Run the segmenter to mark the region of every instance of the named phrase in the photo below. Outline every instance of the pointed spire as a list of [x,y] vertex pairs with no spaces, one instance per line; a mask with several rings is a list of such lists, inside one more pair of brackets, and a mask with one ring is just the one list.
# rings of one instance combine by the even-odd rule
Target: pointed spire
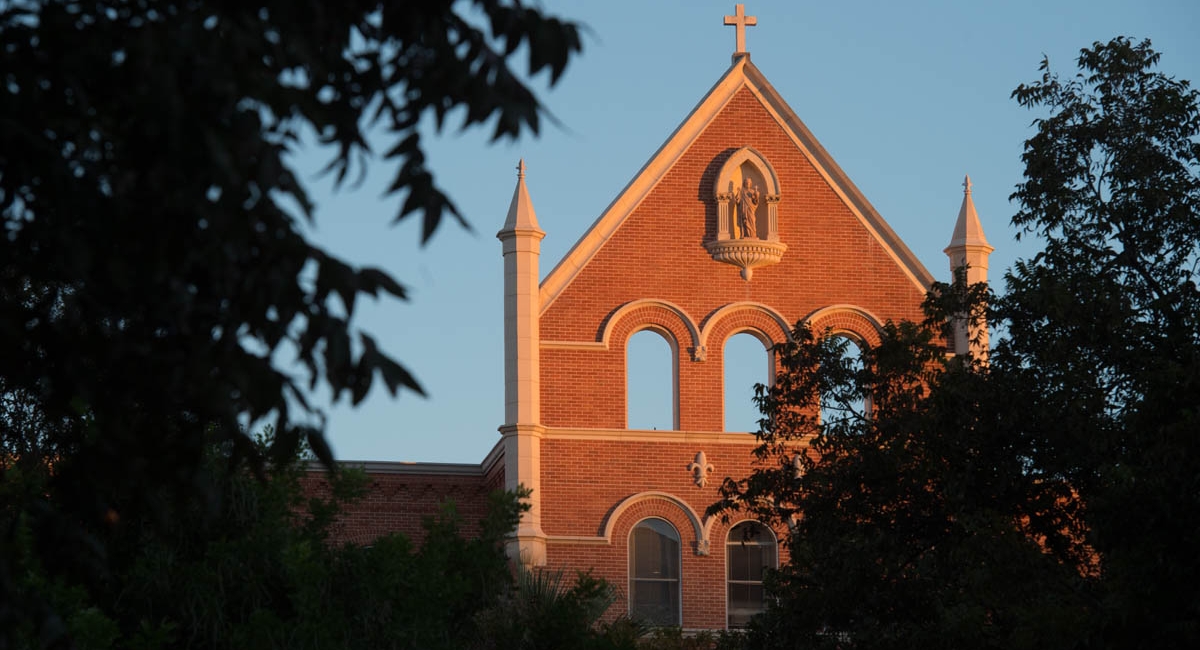
[[525,182],[525,173],[526,167],[522,157],[516,168],[518,172],[518,180],[503,229],[504,231],[513,230],[540,230],[538,224],[535,211]]
[[[949,259],[951,273],[957,275],[960,271],[965,273],[965,281],[970,285],[987,282],[989,255],[994,249],[987,241],[971,195],[971,182],[968,175],[963,182],[964,195],[951,242],[944,250]],[[954,328],[953,347],[955,354],[968,354],[984,363],[987,359],[989,344],[987,323],[983,321],[969,320],[964,314],[951,319]]]
[[963,181],[964,196],[952,237],[951,242],[944,251],[948,254],[955,248],[968,246],[977,247],[986,247],[988,253],[995,249],[987,241],[971,195],[972,184],[968,174]]

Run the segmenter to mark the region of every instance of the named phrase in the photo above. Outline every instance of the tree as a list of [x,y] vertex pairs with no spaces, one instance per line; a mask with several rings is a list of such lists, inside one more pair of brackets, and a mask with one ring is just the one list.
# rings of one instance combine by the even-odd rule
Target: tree
[[1069,481],[1082,499],[1088,539],[1100,556],[1103,573],[1098,622],[1104,638],[1117,647],[1186,647],[1200,644],[1200,564],[1192,551],[1200,541],[1200,424],[1194,407],[1200,392],[1200,170],[1200,95],[1187,83],[1153,71],[1160,57],[1148,43],[1119,38],[1081,51],[1078,76],[1064,81],[1044,61],[1041,81],[1019,87],[1013,95],[1024,107],[1050,109],[1025,147],[1026,179],[1012,196],[1021,205],[1013,224],[1045,241],[1045,251],[1013,268],[997,312],[1010,333],[994,354],[1034,416],[1021,429],[1036,444],[1038,470]]
[[165,638],[167,647],[218,648],[432,648],[453,649],[470,647],[478,635],[472,616],[495,603],[510,589],[511,577],[503,542],[515,527],[520,507],[515,494],[496,491],[477,535],[467,535],[453,504],[445,503],[441,511],[425,520],[426,537],[419,546],[401,534],[383,536],[367,547],[338,543],[334,532],[341,505],[364,495],[365,476],[339,471],[329,476],[333,489],[328,500],[306,496],[300,481],[304,465],[294,463],[282,468],[273,466],[266,482],[244,473],[230,480],[220,516],[204,526],[178,525],[164,532],[146,531],[123,547],[133,558],[113,583],[102,608],[118,621],[126,642],[156,635]]
[[[539,129],[541,105],[509,65],[516,53],[527,52],[530,75],[546,69],[553,84],[580,47],[577,27],[510,0],[476,0],[468,9],[452,2],[258,2],[16,0],[0,3],[0,62],[5,100],[0,106],[0,341],[0,384],[52,427],[38,434],[56,454],[46,488],[2,503],[2,541],[27,523],[49,568],[94,585],[105,578],[105,543],[123,527],[160,522],[193,501],[216,503],[213,475],[200,469],[209,442],[227,443],[231,467],[247,459],[261,471],[263,458],[242,431],[268,421],[278,433],[271,457],[287,460],[303,439],[326,464],[332,461],[322,433],[322,408],[307,401],[305,388],[324,384],[337,399],[361,400],[378,379],[390,390],[421,390],[413,376],[348,323],[361,296],[405,297],[403,286],[379,269],[354,267],[306,241],[297,220],[312,219],[313,205],[286,156],[308,132],[335,151],[328,167],[338,184],[354,179],[378,155],[397,166],[391,191],[404,198],[397,219],[420,212],[426,240],[446,214],[461,219],[426,167],[417,124],[428,115],[439,125],[457,108],[466,126],[491,122],[497,139]],[[10,597],[17,567],[0,562],[1,629],[43,607]],[[374,124],[387,128],[389,149],[377,155],[363,134]]]
[[479,650],[535,650],[539,648],[577,648],[581,650],[637,650],[639,638],[645,634],[647,627],[622,616],[610,622],[602,622],[602,618],[616,598],[615,589],[605,581],[585,572],[577,573],[573,584],[568,584],[561,569],[538,568],[519,564],[516,568],[517,574],[515,587],[492,608],[479,612],[473,622],[479,627]]
[[[503,545],[514,527],[521,507],[515,494],[496,492],[477,535],[468,538],[451,503],[425,521],[426,539],[419,547],[402,535],[384,536],[367,548],[336,542],[337,516],[343,505],[365,494],[365,475],[350,469],[329,473],[330,493],[322,498],[303,488],[306,463],[298,458],[272,465],[262,480],[245,471],[229,474],[224,470],[227,452],[210,445],[204,464],[225,493],[214,516],[199,502],[191,502],[165,526],[128,527],[109,546],[112,571],[98,589],[68,583],[40,569],[26,529],[18,536],[25,542],[14,559],[29,569],[19,580],[22,590],[48,596],[61,616],[62,636],[76,647],[100,650],[126,647],[245,648],[464,648],[476,643],[479,632],[472,620],[507,594],[512,581]],[[27,618],[6,631],[17,647],[33,647],[48,629]]]
[[[1021,205],[1013,225],[1044,240],[1046,249],[1007,273],[1005,295],[990,295],[983,286],[936,285],[926,300],[927,321],[886,325],[880,346],[864,352],[862,367],[846,362],[838,338],[800,328],[781,352],[782,373],[775,386],[758,391],[763,413],[758,469],[749,479],[725,484],[720,508],[746,509],[788,531],[789,561],[767,583],[776,600],[751,632],[753,641],[769,647],[824,646],[883,647],[1192,647],[1200,643],[1200,566],[1193,551],[1200,540],[1200,447],[1195,404],[1200,393],[1200,270],[1200,109],[1189,84],[1152,71],[1159,58],[1148,43],[1119,38],[1081,51],[1079,76],[1063,81],[1043,61],[1043,78],[1012,93],[1023,106],[1049,109],[1025,147],[1026,178],[1012,197]],[[954,317],[985,312],[1002,334],[987,362],[945,356],[941,344]],[[847,409],[866,400],[870,413]]]
[[[515,580],[504,548],[524,507],[518,494],[498,490],[490,495],[487,513],[470,534],[451,501],[423,521],[425,536],[419,546],[400,533],[382,536],[367,546],[339,542],[342,507],[366,496],[367,478],[360,470],[339,468],[322,476],[328,489],[317,486],[303,456],[271,464],[261,480],[248,471],[227,473],[229,446],[209,445],[204,466],[224,495],[213,514],[199,500],[181,505],[186,511],[169,518],[169,525],[128,527],[108,544],[111,571],[102,585],[87,588],[52,575],[38,561],[28,526],[21,526],[5,556],[22,569],[12,593],[43,597],[55,608],[58,641],[86,650],[121,648],[408,648],[456,650],[470,648],[634,648],[644,629],[622,619],[602,626],[597,623],[614,599],[611,586],[584,573],[569,584],[553,572],[524,569]],[[35,647],[51,628],[30,617],[5,630],[7,640],[16,648]],[[255,442],[262,447],[270,440],[270,433]],[[18,482],[14,476],[2,484],[7,489]]]
[[[1029,475],[1022,463],[1029,450],[1007,434],[1003,421],[980,409],[992,381],[978,366],[944,356],[942,328],[948,314],[939,304],[962,304],[947,294],[928,304],[931,315],[927,323],[886,324],[878,346],[863,350],[860,364],[847,357],[843,338],[798,327],[780,351],[781,371],[775,385],[757,397],[765,415],[756,453],[760,466],[749,479],[723,485],[723,509],[744,509],[784,531],[789,560],[766,580],[773,599],[767,612],[752,625],[749,647],[852,647],[873,648],[1034,648],[1052,641],[1069,642],[1077,631],[1081,605],[1074,592],[1083,579],[1076,567],[1080,544],[1074,543],[1057,504],[1063,486]],[[869,413],[855,407],[869,403]]]

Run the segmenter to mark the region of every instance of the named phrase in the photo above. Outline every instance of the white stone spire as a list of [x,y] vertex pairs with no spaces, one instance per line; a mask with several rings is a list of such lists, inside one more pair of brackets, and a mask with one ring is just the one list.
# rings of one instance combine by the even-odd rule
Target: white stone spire
[[540,243],[545,233],[539,229],[535,211],[525,181],[525,165],[522,158],[517,167],[518,179],[504,226],[496,236],[502,241],[504,273],[505,419],[499,429],[503,438],[505,486],[509,491],[522,487],[530,489],[529,509],[521,514],[517,530],[507,546],[510,557],[527,565],[544,565],[546,561],[546,535],[540,526],[540,442],[544,429],[540,422],[540,315],[539,269]]
[[518,173],[518,180],[502,232],[509,230],[539,230],[535,211],[525,181],[525,173],[526,167],[522,157],[517,167]]
[[[972,184],[968,174],[963,181],[964,196],[950,244],[944,251],[947,255],[951,255],[951,250],[957,247],[986,247],[989,254],[993,249],[987,241],[971,195]],[[955,268],[953,262],[951,268]]]
[[[988,256],[994,249],[987,241],[972,198],[972,183],[967,175],[963,183],[964,195],[950,244],[943,250],[949,259],[952,278],[965,265],[967,285],[988,282]],[[980,359],[986,359],[988,347],[988,333],[986,323],[978,323],[972,326],[960,318],[955,324],[954,353],[959,354],[970,354]]]

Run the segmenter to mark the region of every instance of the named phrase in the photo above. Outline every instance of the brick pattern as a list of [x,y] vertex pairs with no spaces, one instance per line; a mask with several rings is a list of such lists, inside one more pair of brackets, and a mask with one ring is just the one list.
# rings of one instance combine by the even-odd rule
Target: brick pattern
[[819,334],[828,329],[835,333],[849,333],[856,336],[859,341],[871,347],[879,345],[881,341],[879,333],[868,319],[860,313],[849,311],[841,311],[836,310],[823,313],[809,321],[812,331]]
[[[729,434],[716,439],[687,432],[720,432],[723,426],[723,343],[732,335],[749,330],[766,343],[785,341],[789,332],[765,309],[749,305],[727,308],[736,303],[763,305],[790,323],[815,313],[814,328],[850,333],[870,346],[879,342],[874,323],[855,310],[828,307],[851,304],[882,320],[919,319],[922,292],[851,212],[750,91],[741,89],[540,317],[540,335],[543,342],[602,342],[608,329],[608,348],[543,347],[540,352],[541,423],[548,429],[540,444],[541,524],[548,537],[546,558],[550,567],[593,571],[617,587],[621,597],[609,617],[628,611],[628,531],[645,517],[667,519],[680,534],[684,628],[724,628],[726,620],[725,541],[733,522],[704,517],[725,477],[741,478],[753,471],[752,438]],[[755,269],[751,282],[741,280],[737,267],[714,262],[702,244],[716,235],[717,207],[711,191],[717,172],[732,153],[744,146],[754,147],[775,168],[783,193],[778,208],[779,235],[788,248],[780,264]],[[481,516],[489,489],[504,485],[503,458],[480,477],[374,475],[370,499],[343,519],[346,539],[362,542],[394,529],[420,538],[420,513],[431,511],[442,498],[453,497],[468,522]],[[650,328],[675,340],[680,432],[657,432],[652,441],[630,434],[581,435],[563,429],[622,430],[626,425],[625,345],[632,333]],[[688,467],[700,450],[715,468],[706,487],[697,486]],[[708,527],[708,555],[696,555],[698,535],[693,516]],[[616,315],[626,305],[647,298],[677,304],[685,316],[661,305],[645,304]],[[693,360],[693,329],[705,333],[703,360]],[[648,495],[660,491],[680,501]]]
[[[637,523],[647,518],[655,517],[669,521],[679,534],[681,542],[682,627],[696,629],[718,629],[726,627],[726,570],[725,543],[730,529],[744,519],[732,519],[727,523],[717,520],[712,525],[708,555],[696,555],[694,528],[688,516],[674,503],[661,499],[646,499],[623,512],[613,531],[611,544],[598,545],[574,543],[551,543],[548,547],[548,565],[558,567],[589,567],[594,575],[603,577],[617,589],[618,599],[607,613],[608,620],[629,612],[629,533]],[[786,551],[780,548],[781,561],[786,561]]]
[[[676,304],[700,325],[725,305],[746,300],[769,305],[791,322],[830,305],[855,304],[883,320],[919,319],[922,293],[871,234],[859,222],[752,93],[744,89],[738,93],[540,317],[542,341],[599,341],[608,317],[621,306],[641,298],[656,298]],[[698,431],[722,430],[720,352],[725,338],[736,330],[715,331],[707,343],[707,361],[693,362],[686,348],[688,337],[678,330],[678,319],[664,310],[638,309],[622,318],[607,350],[541,349],[542,423],[549,427],[622,428],[625,424],[624,344],[630,334],[651,325],[672,331],[679,343],[680,429]],[[712,261],[702,242],[715,237],[717,208],[710,189],[724,160],[742,146],[754,147],[775,168],[783,192],[778,211],[780,239],[790,247],[779,264],[756,269],[751,282],[742,281],[736,267]],[[843,326],[869,342],[875,332],[849,317]],[[774,341],[779,327],[758,323]]]
[[[718,488],[725,476],[741,478],[750,472],[752,444],[687,443],[684,434],[678,434],[680,442],[563,439],[549,438],[543,440],[541,472],[543,529],[550,535],[600,535],[608,515],[617,504],[627,498],[643,492],[656,491],[672,494],[687,503],[697,515],[702,517],[706,508],[719,499]],[[687,470],[698,451],[704,451],[714,470],[704,488],[695,485],[693,473]],[[748,443],[753,437],[745,433]],[[686,539],[692,533],[684,531]]]
[[[601,536],[619,503],[644,492],[665,492],[683,501],[702,524],[710,522],[709,555],[696,556],[697,531],[687,512],[676,503],[656,497],[644,500],[623,511],[612,526],[610,544],[584,544],[551,540],[547,553],[549,565],[591,570],[619,588],[622,597],[611,613],[627,613],[628,531],[640,520],[653,516],[668,520],[680,534],[682,549],[683,626],[693,628],[722,628],[725,624],[725,541],[728,530],[741,519],[723,523],[718,515],[706,517],[705,510],[719,499],[718,488],[725,477],[745,477],[751,470],[750,444],[687,443],[681,433],[679,442],[632,442],[616,440],[591,441],[550,438],[542,441],[542,525],[548,535]],[[688,467],[698,451],[704,451],[714,470],[706,487],[698,487]]]
[[[487,495],[491,490],[479,476],[392,474],[370,474],[366,497],[347,507],[335,524],[334,535],[339,541],[358,544],[369,544],[379,537],[394,533],[402,533],[418,545],[424,541],[425,533],[422,523],[423,519],[438,512],[446,502],[452,501],[462,523],[462,529],[466,535],[476,534],[487,510]],[[313,471],[303,478],[305,492],[310,495],[325,497],[329,496],[329,487],[321,472]]]
[[[788,324],[833,305],[852,305],[883,319],[919,318],[922,293],[855,217],[752,94],[744,90],[737,95],[540,317],[542,341],[601,341],[606,327],[611,328],[608,350],[543,349],[541,355],[542,422],[549,427],[622,429],[625,425],[625,344],[633,333],[649,327],[676,339],[681,431],[713,432],[724,428],[723,343],[735,333],[749,331],[768,343],[785,341],[789,333],[766,311],[748,306],[721,312],[722,307],[741,302],[759,303],[781,315]],[[549,565],[592,569],[622,590],[615,612],[627,612],[628,532],[642,518],[654,516],[670,521],[682,536],[683,626],[690,628],[723,628],[726,620],[725,538],[734,522],[712,521],[708,555],[695,555],[695,529],[685,510],[670,500],[646,499],[625,510],[613,524],[609,544],[557,543],[552,536],[600,536],[619,503],[642,492],[665,492],[681,500],[703,520],[723,477],[745,477],[752,469],[751,444],[689,443],[684,432],[678,442],[564,439],[544,438],[541,471],[543,528],[552,538],[547,550]],[[755,148],[773,165],[783,190],[778,212],[780,239],[789,246],[780,264],[756,269],[751,282],[742,281],[737,268],[712,261],[702,242],[715,237],[717,208],[710,189],[723,162],[743,145]],[[870,346],[880,341],[874,324],[856,310],[834,309],[821,312],[811,325],[852,334]],[[607,322],[624,304],[649,297],[677,304],[706,336],[704,361],[692,361],[690,332],[677,313],[651,305],[631,310],[614,323]],[[707,487],[697,487],[687,467],[702,449],[715,470]]]
[[504,489],[505,485],[504,460],[502,453],[492,467],[486,468],[486,472],[484,476],[483,483],[484,492],[489,493],[494,490],[500,489]]

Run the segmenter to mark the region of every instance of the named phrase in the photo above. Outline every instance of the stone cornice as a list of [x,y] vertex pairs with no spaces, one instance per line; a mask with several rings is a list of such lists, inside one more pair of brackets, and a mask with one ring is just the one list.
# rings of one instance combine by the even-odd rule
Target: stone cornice
[[[338,461],[338,465],[344,468],[360,469],[370,474],[399,475],[406,475],[417,476],[421,475],[482,477],[484,472],[481,464],[438,463],[434,462],[394,461],[351,461]],[[318,462],[310,462],[306,468],[308,472],[322,472],[326,469]]]
[[571,440],[598,440],[629,442],[644,442],[690,444],[732,444],[748,446],[758,445],[758,440],[753,434],[738,432],[709,432],[609,429],[581,428],[557,428],[547,427],[543,435],[543,439],[550,440],[558,439]]

